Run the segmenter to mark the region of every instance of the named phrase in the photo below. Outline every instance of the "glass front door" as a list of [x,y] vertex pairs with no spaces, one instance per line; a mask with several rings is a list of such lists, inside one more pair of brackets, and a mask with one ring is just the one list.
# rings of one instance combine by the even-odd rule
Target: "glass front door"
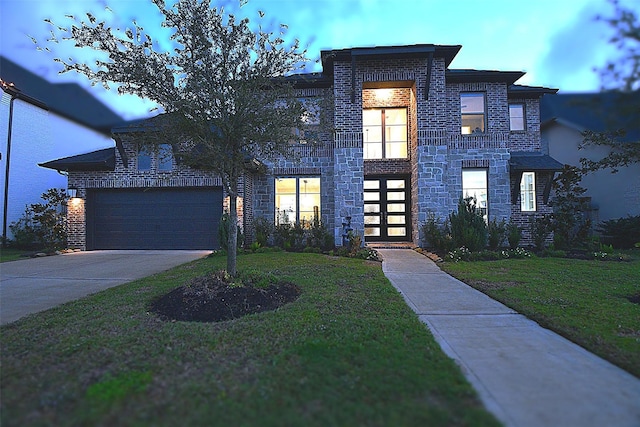
[[411,241],[410,224],[409,179],[405,177],[367,177],[364,182],[364,207],[365,241]]

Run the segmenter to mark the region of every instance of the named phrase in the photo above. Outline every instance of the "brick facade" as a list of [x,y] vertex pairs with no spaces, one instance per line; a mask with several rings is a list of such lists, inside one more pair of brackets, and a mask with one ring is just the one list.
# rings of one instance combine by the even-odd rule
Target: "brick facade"
[[[254,239],[252,223],[257,217],[275,221],[275,179],[282,177],[319,177],[321,184],[321,220],[333,233],[337,246],[342,242],[342,225],[348,216],[355,231],[364,236],[364,179],[370,175],[410,177],[410,242],[420,245],[420,229],[430,212],[443,219],[455,209],[462,194],[462,171],[466,168],[485,168],[488,172],[488,196],[489,218],[512,220],[528,229],[529,216],[550,212],[550,208],[543,203],[544,184],[553,174],[536,174],[538,213],[520,213],[519,196],[514,204],[512,180],[519,176],[510,172],[511,151],[541,152],[542,148],[540,138],[539,98],[546,88],[526,88],[516,93],[511,88],[519,74],[464,70],[469,77],[453,77],[447,67],[460,47],[450,46],[417,45],[404,47],[343,50],[322,52],[324,76],[332,78],[329,86],[299,89],[301,97],[331,97],[333,102],[333,134],[323,134],[319,145],[292,144],[292,156],[267,163],[267,174],[247,176],[243,183],[243,218],[248,241]],[[153,168],[147,172],[137,172],[135,166],[124,169],[119,158],[115,172],[69,173],[69,185],[80,189],[163,186],[221,186],[220,180],[215,176],[178,167],[171,173],[158,172]],[[407,107],[408,154],[406,159],[365,160],[363,153],[363,109]],[[461,134],[461,92],[479,92],[484,94],[486,130],[479,134]],[[524,131],[510,131],[509,102],[525,104],[525,127]],[[69,209],[75,245],[82,245],[83,209]],[[125,144],[128,157],[135,162],[135,144],[131,141]]]

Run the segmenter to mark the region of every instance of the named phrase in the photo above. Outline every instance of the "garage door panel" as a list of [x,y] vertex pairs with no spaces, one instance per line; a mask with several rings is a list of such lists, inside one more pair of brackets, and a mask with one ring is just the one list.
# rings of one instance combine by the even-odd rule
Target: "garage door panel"
[[116,190],[90,190],[87,195],[87,249],[211,249],[219,247],[217,240],[217,230],[222,210],[222,192],[220,188],[208,188],[204,189],[171,189],[149,190],[132,189]]

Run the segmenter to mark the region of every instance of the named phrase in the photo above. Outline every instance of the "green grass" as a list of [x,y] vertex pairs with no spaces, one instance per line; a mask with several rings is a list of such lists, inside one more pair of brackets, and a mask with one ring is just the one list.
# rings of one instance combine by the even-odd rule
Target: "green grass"
[[0,248],[0,263],[5,262],[18,260],[25,259],[21,256],[27,252],[22,250],[11,248]]
[[84,425],[159,426],[187,425],[332,426],[499,425],[495,419],[486,412],[455,364],[443,354],[431,335],[385,278],[379,263],[311,254],[267,253],[239,256],[239,267],[270,271],[302,287],[300,299],[273,312],[265,312],[222,323],[163,322],[147,310],[153,299],[186,282],[189,278],[225,266],[223,256],[204,259],[67,304],[2,327],[1,422],[3,426],[45,425],[68,426]]
[[553,258],[534,258],[530,259],[476,262],[442,263],[442,268],[449,273],[530,318],[630,372],[640,378],[640,305],[629,301],[629,297],[640,296],[640,261],[624,262],[608,262]]

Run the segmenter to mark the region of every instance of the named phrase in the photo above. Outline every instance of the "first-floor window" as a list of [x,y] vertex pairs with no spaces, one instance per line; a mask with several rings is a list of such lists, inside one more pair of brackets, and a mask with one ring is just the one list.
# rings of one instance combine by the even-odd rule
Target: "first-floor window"
[[157,167],[158,171],[171,171],[173,168],[173,155],[172,146],[169,144],[160,144],[158,148]]
[[488,191],[487,180],[488,170],[483,168],[484,169],[463,169],[462,176],[463,198],[473,198],[477,206],[480,210],[486,222],[488,218]]
[[319,220],[320,212],[320,177],[284,177],[275,179],[275,219],[276,225],[286,223],[296,223],[309,224],[315,220]]
[[152,158],[153,153],[149,147],[144,146],[140,146],[138,150],[137,159],[137,167],[138,171],[147,171],[151,170]]
[[536,211],[536,203],[535,180],[535,172],[523,172],[520,185],[521,197],[521,211],[526,212],[531,212]]

